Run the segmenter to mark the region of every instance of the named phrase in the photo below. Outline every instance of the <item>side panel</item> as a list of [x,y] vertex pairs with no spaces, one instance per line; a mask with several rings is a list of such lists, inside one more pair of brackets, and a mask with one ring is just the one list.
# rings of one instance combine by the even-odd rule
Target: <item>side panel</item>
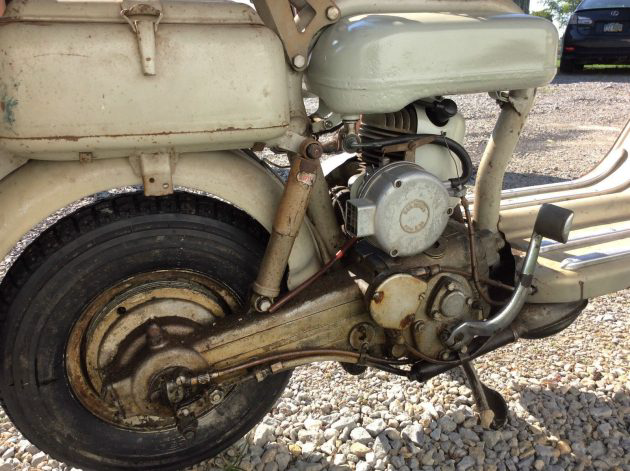
[[127,23],[36,22],[20,21],[0,23],[0,146],[19,156],[53,160],[77,159],[79,152],[92,152],[97,159],[125,156],[132,150],[168,147],[183,151],[194,151],[245,148],[283,135],[289,124],[289,111],[285,62],[282,46],[275,34],[262,25],[186,24],[169,24],[165,18],[156,31],[156,76],[143,75],[136,36]]
[[[6,256],[25,234],[44,219],[58,210],[84,197],[103,191],[142,183],[141,177],[134,173],[127,159],[107,159],[93,161],[89,163],[67,162],[31,161],[12,173],[0,183],[0,259]],[[259,163],[243,154],[229,152],[186,153],[179,157],[173,177],[175,185],[209,193],[243,210],[271,231],[275,209],[283,191],[283,183]],[[318,250],[309,223],[300,229],[289,263],[289,289],[296,286],[317,271],[321,264]]]

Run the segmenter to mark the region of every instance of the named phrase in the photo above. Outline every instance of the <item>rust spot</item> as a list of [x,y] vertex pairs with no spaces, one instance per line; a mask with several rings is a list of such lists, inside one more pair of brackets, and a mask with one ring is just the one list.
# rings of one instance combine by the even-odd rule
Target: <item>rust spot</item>
[[405,329],[409,326],[410,326],[413,321],[415,317],[414,314],[411,314],[407,316],[400,322],[400,330]]
[[128,134],[91,135],[75,136],[52,136],[22,137],[4,136],[0,135],[0,139],[12,140],[17,141],[24,140],[28,141],[33,140],[70,141],[75,142],[81,139],[98,138],[114,138],[137,137],[167,136],[172,135],[203,134],[209,134],[225,132],[257,130],[276,129],[282,129],[286,128],[288,124],[283,125],[259,128],[252,127],[240,128],[230,127],[210,130],[194,131],[179,131],[173,132],[169,131]]

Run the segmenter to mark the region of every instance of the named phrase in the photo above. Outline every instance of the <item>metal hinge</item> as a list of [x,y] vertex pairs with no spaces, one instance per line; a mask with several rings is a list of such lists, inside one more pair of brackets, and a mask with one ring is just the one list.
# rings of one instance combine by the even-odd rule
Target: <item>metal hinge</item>
[[120,14],[129,24],[136,35],[138,43],[142,68],[144,75],[152,76],[156,74],[156,39],[155,35],[159,24],[163,16],[162,6],[160,2],[156,0],[146,0],[141,2],[129,0],[123,0]]

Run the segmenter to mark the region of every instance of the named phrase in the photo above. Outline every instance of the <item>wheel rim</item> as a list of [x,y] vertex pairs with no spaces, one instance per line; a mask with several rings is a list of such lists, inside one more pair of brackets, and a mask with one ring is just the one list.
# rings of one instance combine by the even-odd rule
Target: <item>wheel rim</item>
[[[137,407],[117,400],[116,392],[109,386],[113,378],[141,368],[148,351],[160,347],[161,335],[155,338],[155,332],[162,332],[175,344],[184,343],[184,339],[210,326],[218,319],[238,311],[242,301],[230,288],[201,274],[183,270],[162,270],[134,276],[103,292],[84,309],[72,329],[66,349],[66,370],[72,391],[81,404],[97,417],[116,426],[137,431],[156,431],[176,427],[176,421],[173,412],[168,406],[150,401],[150,394],[143,394],[135,402],[147,401]],[[184,354],[170,366],[170,370],[199,370],[207,367],[204,360],[192,350],[186,350]],[[217,406],[216,396],[209,391],[188,404],[187,408],[199,419]],[[225,400],[230,391],[225,391],[220,400]]]

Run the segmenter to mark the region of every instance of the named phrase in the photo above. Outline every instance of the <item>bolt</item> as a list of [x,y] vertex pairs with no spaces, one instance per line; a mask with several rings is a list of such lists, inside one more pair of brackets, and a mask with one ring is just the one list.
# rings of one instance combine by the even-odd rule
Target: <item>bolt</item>
[[336,21],[340,16],[340,9],[334,6],[330,6],[326,11],[326,14],[327,18],[331,21]]
[[305,153],[308,158],[315,159],[319,159],[323,154],[323,149],[322,145],[318,142],[314,142],[306,146]]
[[467,354],[468,348],[468,347],[464,345],[464,346],[461,347],[460,352],[465,354],[466,352]]
[[215,405],[221,402],[223,398],[223,395],[219,390],[215,391],[210,395],[210,402]]
[[324,123],[324,127],[327,129],[329,129],[333,127],[333,122],[329,120],[326,120]]
[[472,305],[474,301],[472,298],[467,298],[466,303],[468,306],[472,306]]
[[395,188],[400,188],[402,185],[402,181],[400,180],[396,180],[394,183]]
[[297,54],[299,55],[294,56],[292,61],[294,66],[299,69],[303,68],[306,64],[306,59],[303,55]]
[[270,308],[272,306],[272,302],[269,298],[265,297],[258,297],[256,301],[255,306],[256,310],[260,312],[267,312]]
[[377,291],[373,294],[372,298],[376,303],[380,303],[384,298],[384,293],[381,291]]
[[441,359],[446,361],[447,360],[448,360],[450,356],[450,352],[449,352],[446,351],[441,354]]
[[448,291],[455,291],[457,287],[458,286],[454,283],[453,282],[449,283],[447,287]]

